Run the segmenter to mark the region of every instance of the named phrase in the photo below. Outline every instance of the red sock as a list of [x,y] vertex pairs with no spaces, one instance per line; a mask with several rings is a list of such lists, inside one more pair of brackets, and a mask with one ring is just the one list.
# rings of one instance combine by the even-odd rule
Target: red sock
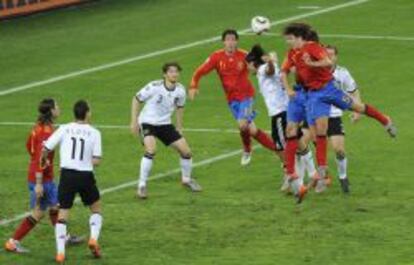
[[49,210],[49,217],[52,224],[54,226],[56,225],[58,217],[58,210]]
[[389,123],[389,119],[382,113],[374,107],[370,105],[366,104],[365,105],[365,114],[370,117],[375,119],[381,123],[381,124],[385,126]]
[[263,131],[259,129],[258,128],[256,135],[253,136],[259,143],[265,147],[270,150],[275,151],[276,147],[275,144],[272,139],[268,134]]
[[294,175],[295,171],[295,157],[298,146],[298,140],[295,136],[294,138],[287,138],[286,142],[285,153],[285,161],[286,173],[289,175]]
[[319,167],[326,167],[327,165],[327,137],[325,136],[317,136],[316,141],[316,157],[317,163]]
[[248,130],[243,130],[241,131],[240,132],[240,136],[242,140],[244,152],[246,152],[250,153],[251,151],[251,138],[250,134]]
[[19,240],[19,241],[25,237],[35,226],[37,222],[32,216],[28,216],[23,220],[18,228],[17,228],[13,237],[14,240]]

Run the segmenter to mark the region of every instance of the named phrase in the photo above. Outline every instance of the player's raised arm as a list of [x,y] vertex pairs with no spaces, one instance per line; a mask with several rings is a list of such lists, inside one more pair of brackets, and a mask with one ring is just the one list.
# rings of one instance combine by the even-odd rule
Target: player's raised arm
[[214,54],[213,54],[201,65],[197,68],[192,77],[190,86],[189,91],[189,96],[190,100],[194,100],[195,97],[198,92],[198,88],[200,79],[205,75],[206,75],[214,69],[216,68],[216,60]]

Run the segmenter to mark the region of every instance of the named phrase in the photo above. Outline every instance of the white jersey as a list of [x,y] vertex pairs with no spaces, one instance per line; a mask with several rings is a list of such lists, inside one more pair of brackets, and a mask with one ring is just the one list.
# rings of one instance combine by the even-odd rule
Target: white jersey
[[173,89],[168,89],[165,85],[164,80],[152,81],[139,91],[136,95],[137,100],[141,102],[145,102],[145,105],[142,110],[138,118],[139,124],[162,125],[171,124],[171,117],[175,109],[180,107],[184,107],[186,99],[186,92],[184,86],[178,82]]
[[93,171],[93,167],[92,158],[99,158],[102,156],[101,135],[99,131],[90,125],[73,122],[71,123],[62,125],[49,137],[44,146],[49,150],[53,150],[59,143],[60,147],[60,167],[62,168],[80,171]]
[[287,93],[283,87],[280,76],[280,71],[278,65],[274,64],[275,69],[275,73],[270,76],[266,74],[268,64],[264,64],[259,67],[257,71],[257,76],[260,90],[260,92],[263,96],[268,111],[268,115],[271,117],[276,115],[284,111],[286,111],[288,102],[288,97]]
[[[335,84],[336,87],[342,89],[344,92],[349,93],[353,93],[357,90],[357,86],[356,83],[353,78],[349,72],[345,67],[337,66],[336,66],[335,70],[333,73]],[[335,106],[331,106],[330,117],[341,117],[343,113],[343,111]]]

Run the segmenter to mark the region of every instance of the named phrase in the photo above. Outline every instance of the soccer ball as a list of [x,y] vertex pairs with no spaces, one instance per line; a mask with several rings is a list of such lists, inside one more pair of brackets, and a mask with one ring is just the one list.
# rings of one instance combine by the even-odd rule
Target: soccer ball
[[269,30],[271,26],[270,20],[266,17],[262,16],[255,16],[251,21],[251,28],[254,33],[259,34]]

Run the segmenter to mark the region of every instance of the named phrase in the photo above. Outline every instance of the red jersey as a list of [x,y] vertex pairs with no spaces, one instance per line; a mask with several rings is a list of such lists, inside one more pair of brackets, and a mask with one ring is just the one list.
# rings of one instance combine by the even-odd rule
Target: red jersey
[[296,78],[298,82],[307,88],[315,90],[320,89],[333,78],[332,72],[330,67],[315,67],[309,66],[304,62],[303,58],[304,54],[309,54],[310,58],[314,61],[318,61],[328,56],[325,48],[320,44],[316,42],[307,42],[302,48],[298,49],[290,49],[282,65],[282,71],[289,73],[291,68],[295,66],[296,72]]
[[247,54],[245,51],[238,49],[232,54],[228,54],[223,50],[219,50],[210,55],[210,57],[200,66],[198,68],[193,75],[190,87],[193,88],[198,88],[198,85],[200,78],[215,69],[219,76],[228,101],[238,100],[239,101],[253,97],[255,92],[254,88],[249,78],[249,72],[245,58]]
[[43,172],[43,182],[52,181],[54,176],[53,171],[53,164],[54,152],[50,152],[48,156],[49,163],[45,168],[41,168],[40,163],[41,155],[43,147],[43,143],[51,136],[54,130],[53,125],[48,125],[36,124],[33,128],[27,140],[26,145],[27,150],[30,155],[30,161],[28,175],[28,181],[35,183],[36,181],[36,173]]

